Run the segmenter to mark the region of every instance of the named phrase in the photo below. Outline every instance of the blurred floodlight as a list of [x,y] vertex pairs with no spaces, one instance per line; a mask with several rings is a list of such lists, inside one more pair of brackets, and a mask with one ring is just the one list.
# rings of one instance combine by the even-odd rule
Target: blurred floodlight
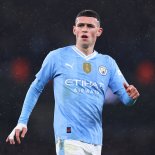
[[155,81],[155,66],[153,62],[148,61],[144,61],[140,64],[138,65],[140,66],[138,66],[136,74],[138,82],[145,85],[153,84]]
[[29,64],[28,60],[24,58],[18,58],[14,60],[13,60],[11,64],[11,72],[12,78],[18,82],[23,82],[27,81],[30,75],[30,71]]

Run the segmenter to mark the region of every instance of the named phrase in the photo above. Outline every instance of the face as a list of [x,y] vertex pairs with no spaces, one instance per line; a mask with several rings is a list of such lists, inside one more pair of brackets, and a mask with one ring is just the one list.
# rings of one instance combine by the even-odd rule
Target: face
[[76,37],[76,46],[83,48],[95,47],[94,46],[97,38],[98,37],[102,34],[102,28],[100,26],[99,22],[96,18],[92,17],[88,17],[82,16],[83,17],[78,17],[76,20],[75,26],[73,28],[73,32]]

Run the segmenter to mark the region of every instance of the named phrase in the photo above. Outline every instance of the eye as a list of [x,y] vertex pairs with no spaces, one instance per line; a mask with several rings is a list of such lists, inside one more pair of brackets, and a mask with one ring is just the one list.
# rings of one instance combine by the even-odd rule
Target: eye
[[80,23],[76,26],[79,27],[84,27],[84,24]]
[[87,24],[87,27],[90,28],[94,28],[96,27],[92,24]]

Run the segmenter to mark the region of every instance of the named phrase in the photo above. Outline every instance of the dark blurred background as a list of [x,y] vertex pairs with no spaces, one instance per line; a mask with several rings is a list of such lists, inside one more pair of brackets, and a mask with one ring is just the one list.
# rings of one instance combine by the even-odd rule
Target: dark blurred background
[[116,60],[128,82],[134,84],[139,90],[141,95],[136,104],[131,107],[127,107],[122,104],[110,94],[104,107],[103,114],[104,138],[103,155],[154,155],[155,125],[154,113],[155,105],[154,101],[155,87],[155,2],[152,0],[78,0],[36,0],[0,0],[0,99],[0,155],[51,155],[55,155],[55,146],[53,128],[53,115],[54,103],[52,85],[51,81],[44,90],[30,118],[28,126],[28,132],[24,140],[21,145],[9,145],[5,143],[5,139],[16,125],[22,106],[25,95],[31,83],[34,79],[36,74],[40,68],[41,64],[48,52],[54,49],[75,43],[75,39],[72,33],[72,27],[77,13],[83,9],[94,9],[100,14],[102,21],[102,25],[104,29],[104,33],[98,41],[96,45],[96,50],[111,56]]

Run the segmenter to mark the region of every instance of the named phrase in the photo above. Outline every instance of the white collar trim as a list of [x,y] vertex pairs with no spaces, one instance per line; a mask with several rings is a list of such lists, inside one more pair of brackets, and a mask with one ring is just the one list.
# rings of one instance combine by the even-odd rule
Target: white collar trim
[[94,50],[94,52],[89,55],[86,55],[82,52],[75,46],[72,46],[72,49],[79,55],[85,59],[88,60],[94,57],[98,54],[98,52]]

